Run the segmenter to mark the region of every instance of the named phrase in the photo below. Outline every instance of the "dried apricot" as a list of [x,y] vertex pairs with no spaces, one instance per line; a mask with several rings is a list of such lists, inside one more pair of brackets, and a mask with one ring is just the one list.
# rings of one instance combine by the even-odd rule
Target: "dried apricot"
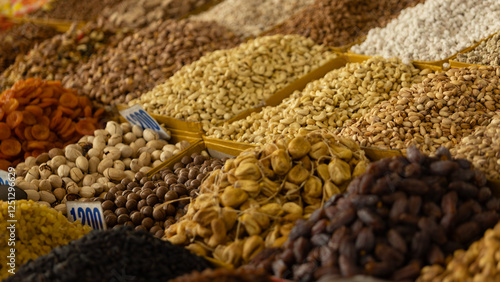
[[74,108],[75,107],[79,104],[79,100],[78,97],[73,94],[69,92],[65,92],[67,93],[62,94],[60,98],[59,99],[59,104],[64,107],[70,108]]
[[57,109],[61,110],[64,114],[69,116],[73,114],[74,113],[73,109],[67,108],[68,107],[58,106]]
[[52,88],[50,87],[45,87],[43,91],[40,95],[39,97],[43,99],[44,98],[53,98],[54,94],[54,92]]
[[23,122],[27,125],[32,125],[36,123],[37,123],[37,121],[36,116],[32,113],[28,111],[25,110],[21,113],[23,113]]
[[36,158],[37,157],[43,153],[45,152],[45,150],[41,150],[38,149],[34,150],[31,152],[32,156]]
[[13,129],[19,125],[23,120],[23,113],[19,111],[14,111],[7,115],[6,121],[7,125],[12,129]]
[[0,107],[0,120],[2,120],[5,114],[5,113]]
[[52,114],[50,125],[50,129],[53,130],[61,123],[62,119],[62,111],[58,109],[56,109]]
[[9,126],[5,123],[4,122],[0,122],[0,140],[4,140],[10,138],[11,134],[11,130]]
[[30,151],[39,149],[40,150],[44,150],[49,143],[48,141],[39,141],[34,140],[30,141],[27,141],[27,149]]
[[44,126],[49,127],[50,123],[50,119],[46,116],[42,116],[40,119],[39,124],[46,125]]
[[48,107],[52,105],[56,105],[58,102],[58,100],[54,98],[42,98],[40,103],[39,106],[43,108],[44,108]]
[[90,117],[94,116],[92,114],[92,107],[90,106],[86,106],[84,109],[84,116],[86,117]]
[[22,140],[20,141],[26,140],[24,133],[24,131],[26,127],[24,124],[21,124],[15,128],[14,131],[15,135],[17,136],[18,140]]
[[95,118],[99,119],[105,111],[104,108],[100,108],[96,110],[94,114],[94,118]]
[[73,121],[74,120],[78,117],[79,117],[82,112],[82,109],[80,108],[75,108],[74,112],[73,112],[70,117]]
[[47,126],[41,124],[37,124],[32,127],[31,133],[34,139],[39,140],[45,140],[49,138],[50,130]]
[[19,141],[15,139],[11,138],[9,139],[8,139],[1,141],[0,146],[0,151],[7,156],[12,157],[17,156],[21,151],[21,145]]
[[84,135],[93,135],[95,130],[96,129],[94,124],[90,121],[85,119],[81,119],[76,125],[76,130],[79,134]]
[[44,116],[43,115],[43,109],[38,106],[34,105],[29,105],[25,107],[25,111],[29,111],[30,112],[34,115],[38,117]]
[[67,140],[71,138],[76,129],[75,125],[72,121],[70,124],[70,125],[67,130],[63,131],[60,135],[63,140]]
[[24,135],[25,139],[29,141],[30,140],[34,140],[34,137],[33,137],[31,132],[32,128],[32,126],[29,126],[24,129]]
[[5,102],[5,103],[2,107],[3,111],[7,114],[17,110],[19,106],[19,102],[17,99],[13,98]]
[[81,96],[77,99],[79,99],[79,104],[81,108],[85,108],[88,107],[92,108],[92,103],[88,97],[86,96]]

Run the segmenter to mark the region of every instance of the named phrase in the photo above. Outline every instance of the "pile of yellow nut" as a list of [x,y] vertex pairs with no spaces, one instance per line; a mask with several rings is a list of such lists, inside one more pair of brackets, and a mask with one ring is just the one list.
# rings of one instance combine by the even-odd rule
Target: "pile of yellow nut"
[[346,138],[339,138],[325,131],[315,131],[303,136],[297,136],[291,140],[283,138],[259,147],[246,150],[235,159],[229,159],[222,170],[217,170],[211,173],[201,186],[199,195],[189,205],[187,214],[167,229],[164,238],[175,244],[186,245],[188,249],[200,255],[205,255],[236,266],[246,263],[265,247],[281,246],[285,242],[294,222],[301,218],[308,218],[314,210],[319,209],[328,198],[345,190],[351,179],[365,171],[368,161],[363,150],[354,142]]

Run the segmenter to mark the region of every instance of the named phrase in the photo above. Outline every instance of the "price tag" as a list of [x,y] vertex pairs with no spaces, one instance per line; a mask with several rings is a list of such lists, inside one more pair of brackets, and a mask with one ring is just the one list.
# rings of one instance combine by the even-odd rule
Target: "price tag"
[[7,171],[1,170],[0,171],[0,185],[8,185],[10,184],[9,177],[9,173]]
[[106,224],[104,218],[102,207],[100,202],[86,202],[70,201],[66,203],[67,207],[67,216],[71,223],[79,219],[83,225],[84,224],[91,226],[95,230],[106,230]]
[[170,135],[159,125],[157,121],[153,118],[144,110],[142,108],[139,104],[137,104],[131,107],[120,111],[120,114],[132,124],[140,126],[144,129],[151,129],[157,132],[161,138],[166,139],[170,139]]

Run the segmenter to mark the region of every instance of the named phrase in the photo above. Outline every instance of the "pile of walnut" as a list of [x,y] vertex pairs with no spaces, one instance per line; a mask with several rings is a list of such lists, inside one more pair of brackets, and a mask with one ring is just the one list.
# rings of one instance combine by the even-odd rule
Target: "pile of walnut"
[[218,260],[237,266],[250,260],[265,247],[280,246],[287,240],[287,236],[297,219],[306,218],[315,210],[321,207],[326,200],[333,195],[344,191],[352,178],[364,172],[368,162],[363,150],[353,141],[335,136],[325,131],[315,131],[303,136],[298,136],[291,140],[283,138],[259,147],[246,150],[235,159],[228,159],[223,169],[212,172],[202,184],[197,198],[189,205],[187,214],[167,229],[164,238],[177,245],[184,245],[196,254],[212,257]]

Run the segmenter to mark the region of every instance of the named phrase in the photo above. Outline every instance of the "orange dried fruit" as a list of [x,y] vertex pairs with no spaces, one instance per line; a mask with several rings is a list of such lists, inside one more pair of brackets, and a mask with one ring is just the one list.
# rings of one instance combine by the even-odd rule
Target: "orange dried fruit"
[[43,141],[44,140],[48,139],[50,134],[50,130],[47,126],[40,124],[35,124],[32,128],[31,133],[34,139]]
[[94,124],[90,121],[85,119],[81,119],[76,125],[76,130],[79,134],[84,135],[93,135],[96,128]]
[[64,107],[71,108],[72,108],[76,107],[79,103],[79,98],[75,95],[73,93],[67,92],[63,94],[62,94],[60,98],[59,99],[59,104]]
[[26,127],[24,124],[21,124],[15,128],[14,131],[15,135],[17,136],[19,140],[26,140],[25,136],[24,135],[24,131]]
[[32,125],[37,123],[37,121],[36,116],[32,113],[28,111],[25,110],[21,113],[23,113],[23,122],[27,125]]
[[74,112],[73,112],[70,117],[73,121],[74,120],[78,117],[79,117],[82,112],[82,109],[80,108],[75,108]]
[[30,151],[37,150],[43,150],[48,146],[49,142],[45,141],[39,141],[34,140],[30,141],[27,141],[27,149]]
[[46,116],[42,116],[40,119],[39,124],[46,125],[44,126],[49,127],[50,123],[50,119]]
[[94,116],[92,114],[92,107],[90,106],[86,106],[84,109],[84,116],[86,117],[90,117]]
[[27,111],[38,117],[44,116],[43,115],[43,109],[38,106],[34,105],[29,105],[25,107],[25,111]]
[[31,132],[32,128],[32,126],[29,126],[24,129],[24,136],[28,141],[30,140],[34,140],[34,137],[33,137]]
[[79,96],[79,104],[81,108],[85,108],[88,107],[92,108],[92,103],[90,99],[86,96]]
[[54,92],[52,88],[50,87],[45,87],[39,97],[40,98],[53,98],[54,94]]
[[73,134],[76,130],[75,124],[72,122],[71,121],[69,128],[64,131],[60,132],[60,135],[63,140],[67,140],[71,138]]
[[3,120],[3,118],[5,114],[5,111],[4,113],[3,109],[0,108],[0,120]]
[[63,117],[61,123],[55,129],[56,131],[60,133],[64,133],[64,129],[65,131],[70,125],[72,121],[69,118]]
[[68,107],[58,106],[57,109],[61,110],[64,114],[69,116],[73,114],[74,113],[73,109],[67,108]]
[[19,111],[14,111],[7,115],[6,121],[7,125],[12,129],[16,128],[23,120],[23,113]]
[[5,155],[9,157],[14,157],[18,155],[21,151],[21,143],[17,140],[13,138],[11,138],[1,141],[0,146],[0,151]]
[[32,156],[36,158],[37,157],[43,153],[45,152],[45,150],[41,150],[37,149],[38,150],[33,150],[31,153]]
[[62,119],[62,111],[60,109],[56,109],[52,114],[52,116],[50,124],[50,129],[53,130],[61,123]]
[[16,98],[12,98],[7,101],[6,101],[2,107],[3,111],[7,114],[17,110],[19,107],[19,102]]
[[9,126],[5,123],[4,122],[0,122],[0,140],[2,140],[9,139],[11,135],[11,130]]
[[42,98],[40,103],[39,106],[43,108],[44,108],[48,107],[52,105],[56,105],[58,102],[58,100],[54,98]]
[[96,110],[94,114],[94,118],[99,119],[105,111],[104,108],[100,108]]

